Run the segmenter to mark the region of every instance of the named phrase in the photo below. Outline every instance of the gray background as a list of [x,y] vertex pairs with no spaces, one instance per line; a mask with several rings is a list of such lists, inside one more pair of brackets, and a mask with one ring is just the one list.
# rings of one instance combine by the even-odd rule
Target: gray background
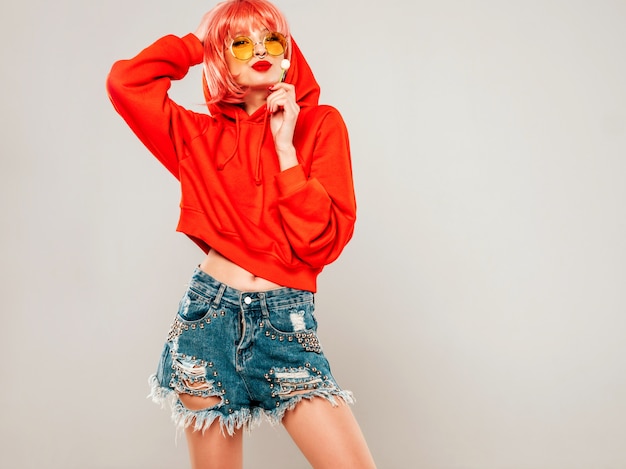
[[[626,304],[626,183],[626,5],[622,0],[554,1],[312,1],[280,0],[281,6],[323,89],[322,100],[341,109],[351,133],[359,212],[356,235],[341,259],[322,274],[318,299],[321,339],[341,384],[358,395],[355,411],[380,468],[573,469],[626,468],[626,345],[624,339]],[[0,466],[8,468],[183,468],[187,459],[184,440],[175,445],[169,414],[146,400],[147,384],[184,285],[202,253],[182,235],[174,232],[179,202],[176,182],[139,143],[108,103],[103,82],[113,60],[131,56],[161,35],[190,33],[213,2],[152,0],[54,1],[3,2],[0,14],[2,114],[0,149],[2,236],[1,304],[2,324]],[[246,468],[308,468],[284,431],[265,425],[246,440]],[[180,104],[202,110],[199,68],[171,91]]]

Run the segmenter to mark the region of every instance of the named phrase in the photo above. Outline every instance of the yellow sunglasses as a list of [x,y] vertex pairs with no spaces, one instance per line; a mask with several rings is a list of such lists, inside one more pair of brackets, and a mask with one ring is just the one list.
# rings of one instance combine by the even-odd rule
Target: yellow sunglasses
[[276,32],[271,32],[266,34],[262,41],[255,42],[250,38],[246,36],[239,36],[233,39],[230,48],[232,55],[239,60],[248,60],[253,57],[256,45],[258,44],[262,44],[268,54],[274,56],[279,56],[285,52],[287,41],[283,34]]

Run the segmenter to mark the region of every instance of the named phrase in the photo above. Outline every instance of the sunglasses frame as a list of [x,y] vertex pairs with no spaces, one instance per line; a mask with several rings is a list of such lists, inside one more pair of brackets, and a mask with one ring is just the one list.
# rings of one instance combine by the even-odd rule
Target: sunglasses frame
[[[287,38],[281,33],[273,31],[266,33],[261,41],[255,41],[248,36],[240,35],[236,37],[231,41],[231,45],[228,49],[233,57],[238,60],[245,61],[250,60],[255,54],[255,49],[258,44],[262,44],[267,54],[274,56],[278,56],[286,52],[287,44]],[[252,48],[250,50],[250,55],[246,58],[238,57],[233,48],[235,44],[239,40],[245,40],[252,44]],[[269,51],[267,46],[268,38],[273,37],[278,38],[278,41],[282,47],[282,51],[278,54],[274,54]]]

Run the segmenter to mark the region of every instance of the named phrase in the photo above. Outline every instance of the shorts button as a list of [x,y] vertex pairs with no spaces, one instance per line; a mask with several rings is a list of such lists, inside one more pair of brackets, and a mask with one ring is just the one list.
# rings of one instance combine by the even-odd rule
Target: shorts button
[[248,305],[252,302],[252,299],[249,297],[245,297],[244,299],[244,303]]

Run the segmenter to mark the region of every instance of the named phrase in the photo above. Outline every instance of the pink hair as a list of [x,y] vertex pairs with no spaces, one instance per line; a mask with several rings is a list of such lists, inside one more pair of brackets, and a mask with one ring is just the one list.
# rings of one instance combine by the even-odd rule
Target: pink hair
[[220,102],[231,103],[240,103],[246,93],[246,89],[238,85],[230,73],[224,55],[228,49],[235,34],[250,31],[261,26],[269,30],[282,33],[287,39],[287,49],[284,54],[287,59],[290,55],[290,48],[289,27],[283,14],[273,5],[265,0],[226,0],[213,8],[205,18],[207,25],[207,35],[204,39],[204,79],[206,83],[205,96],[209,105]]

